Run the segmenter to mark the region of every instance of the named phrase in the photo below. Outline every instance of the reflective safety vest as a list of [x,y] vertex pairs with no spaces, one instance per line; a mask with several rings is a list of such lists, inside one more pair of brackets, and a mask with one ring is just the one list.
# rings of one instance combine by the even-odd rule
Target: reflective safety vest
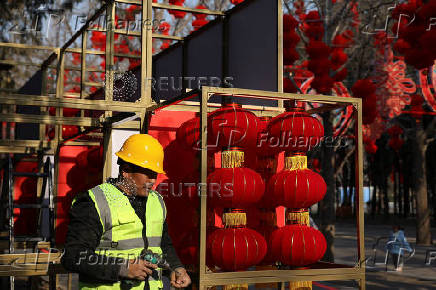
[[[103,233],[100,243],[96,250],[96,254],[112,257],[117,257],[127,259],[133,259],[139,256],[144,247],[144,241],[142,236],[143,226],[142,222],[133,209],[128,198],[112,184],[104,183],[88,191],[89,195],[93,201],[98,212],[103,229]],[[162,196],[158,193],[150,190],[146,204],[146,214],[145,218],[146,228],[146,235],[148,242],[148,249],[161,255],[162,251],[160,247],[164,221],[166,217],[166,208]],[[80,289],[97,289],[102,290],[111,289],[123,289],[120,282],[104,284],[78,282]],[[160,279],[156,280],[150,276],[148,281],[151,290],[155,290],[163,288],[163,284],[161,278],[162,269],[158,269]],[[137,280],[130,289],[144,289],[145,282]]]

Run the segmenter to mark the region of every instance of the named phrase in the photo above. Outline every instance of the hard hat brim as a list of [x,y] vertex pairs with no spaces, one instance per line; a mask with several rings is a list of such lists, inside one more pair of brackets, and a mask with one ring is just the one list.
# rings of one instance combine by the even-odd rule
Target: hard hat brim
[[135,165],[144,168],[149,169],[157,173],[162,174],[166,174],[165,171],[156,166],[152,164],[146,164],[139,162],[133,158],[125,155],[123,152],[119,151],[114,154],[124,161]]

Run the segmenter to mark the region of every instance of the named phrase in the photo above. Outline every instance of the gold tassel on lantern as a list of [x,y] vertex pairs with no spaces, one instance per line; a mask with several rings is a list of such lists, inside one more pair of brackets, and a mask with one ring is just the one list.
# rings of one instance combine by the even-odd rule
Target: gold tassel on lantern
[[225,213],[223,215],[223,223],[228,227],[232,227],[246,225],[247,221],[245,212],[237,212],[231,211],[233,212]]
[[244,152],[239,150],[233,149],[235,150],[223,151],[221,154],[221,162],[222,168],[238,168],[243,167],[244,163]]
[[229,285],[225,285],[223,288],[223,290],[248,290],[248,284],[233,284]]
[[295,156],[285,157],[285,169],[292,170],[298,170],[307,169],[307,156],[303,155],[293,155]]
[[307,290],[312,289],[312,281],[290,281],[289,284],[289,289],[292,290]]
[[297,224],[310,226],[310,220],[309,211],[306,209],[303,209],[299,210],[290,210],[287,215],[287,218],[288,224]]

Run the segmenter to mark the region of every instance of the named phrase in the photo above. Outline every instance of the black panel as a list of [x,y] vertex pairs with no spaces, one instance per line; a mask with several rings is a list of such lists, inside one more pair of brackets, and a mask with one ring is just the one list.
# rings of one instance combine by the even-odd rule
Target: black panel
[[223,63],[222,46],[222,22],[216,22],[205,31],[190,39],[186,44],[186,76],[195,79],[190,82],[190,86],[187,82],[187,87],[194,89],[195,88],[199,88],[199,85],[204,85],[218,87],[222,87],[223,82],[222,73],[223,75],[222,67]]
[[[277,33],[278,21],[277,17],[278,5],[277,1],[265,0],[256,0],[249,3],[244,7],[230,14],[228,21],[228,32],[229,46],[228,53],[229,57],[228,64],[228,75],[234,77],[233,83],[233,87],[258,90],[277,91],[278,89],[277,71],[278,67],[277,47],[278,37]],[[244,103],[259,104],[273,106],[277,104],[277,101],[249,100],[245,100]]]
[[181,45],[171,48],[164,52],[153,60],[153,74],[152,95],[155,100],[166,100],[177,96],[182,93],[183,81],[183,49]]
[[[39,125],[34,123],[16,123],[16,133],[15,138],[18,140],[39,140]],[[38,70],[23,86],[18,92],[19,94],[36,95],[41,95],[42,89],[42,71]],[[16,113],[21,114],[31,114],[40,115],[40,108],[35,106],[17,106]]]

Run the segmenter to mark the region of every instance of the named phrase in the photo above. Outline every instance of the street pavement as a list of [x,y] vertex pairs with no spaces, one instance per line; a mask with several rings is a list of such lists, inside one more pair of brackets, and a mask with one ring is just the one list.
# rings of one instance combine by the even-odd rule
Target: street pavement
[[[374,252],[372,247],[376,239],[383,236],[389,236],[392,227],[388,225],[377,224],[368,222],[365,225],[365,255],[368,260],[367,264],[366,289],[436,289],[436,259],[429,265],[425,264],[426,252],[429,248],[436,251],[436,242],[433,247],[419,246],[416,245],[415,232],[415,226],[411,224],[403,226],[407,240],[415,250],[415,255],[409,259],[405,261],[403,269],[400,273],[394,270],[391,258],[388,264],[387,271],[384,263],[385,257],[384,245],[385,241],[377,248],[377,255],[375,265],[373,260]],[[348,223],[344,223],[338,222],[336,226],[335,251],[335,262],[350,265],[354,265],[357,260],[357,238],[355,225]],[[358,289],[357,284],[352,282],[325,283],[321,282],[324,286],[340,289]],[[433,241],[436,241],[436,229],[432,227],[432,233]],[[321,288],[313,287],[316,289],[323,289]]]

